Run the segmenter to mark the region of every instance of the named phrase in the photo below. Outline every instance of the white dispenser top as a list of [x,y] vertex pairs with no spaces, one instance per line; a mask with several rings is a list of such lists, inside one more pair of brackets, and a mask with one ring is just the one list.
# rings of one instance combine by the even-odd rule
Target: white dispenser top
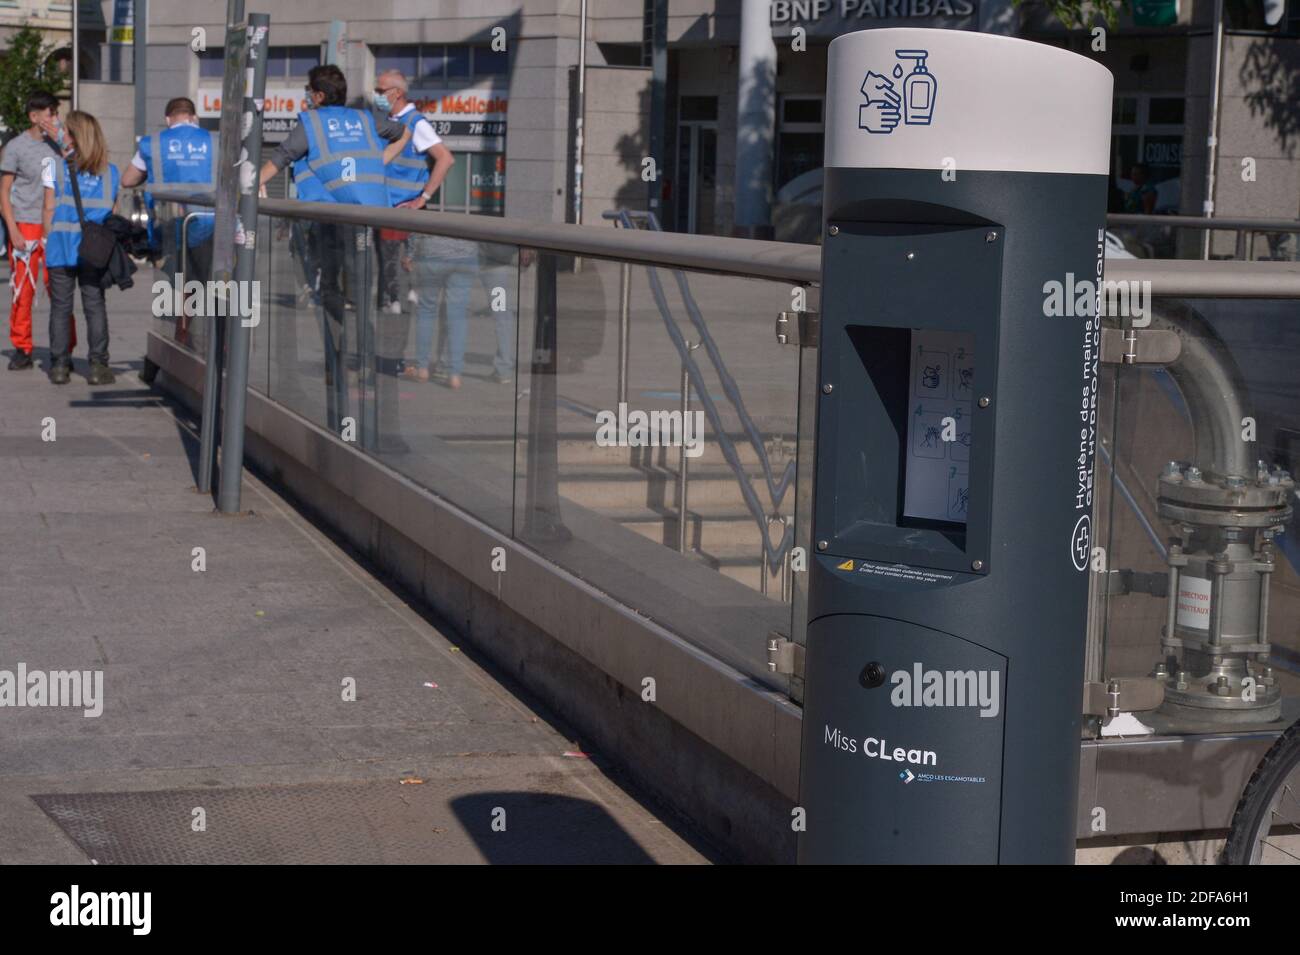
[[828,55],[825,167],[849,168],[945,169],[990,171],[1105,174],[1109,173],[1113,76],[1092,59],[1051,46],[1004,36],[952,30],[901,28],[867,30],[841,36],[831,42]]

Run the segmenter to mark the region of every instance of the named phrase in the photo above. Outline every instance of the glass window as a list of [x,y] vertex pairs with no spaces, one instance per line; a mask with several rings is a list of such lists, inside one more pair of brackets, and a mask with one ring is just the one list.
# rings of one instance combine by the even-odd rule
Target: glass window
[[1180,97],[1155,97],[1150,100],[1148,122],[1153,125],[1183,125],[1185,112],[1185,100]]
[[443,211],[454,211],[463,212],[467,211],[468,186],[470,163],[464,154],[457,154],[455,163],[439,190],[438,194],[439,208]]
[[698,121],[717,121],[717,97],[711,96],[681,96],[679,102],[679,120],[683,122]]
[[440,45],[421,45],[420,50],[419,76],[421,80],[440,82],[445,76],[445,56],[444,47]]
[[778,139],[778,157],[776,182],[778,189],[804,173],[823,167],[824,133],[796,133],[782,132]]
[[415,45],[387,45],[373,47],[376,74],[393,68],[400,71],[409,78],[418,75],[417,66],[419,47]]
[[446,76],[451,77],[470,76],[470,68],[471,48],[467,46],[447,46],[446,51]]
[[822,100],[818,98],[796,98],[788,97],[783,100],[782,123],[807,123],[820,124],[822,120]]
[[287,66],[289,55],[289,47],[270,47],[268,52],[267,79],[283,79],[288,75]]
[[221,78],[224,74],[224,47],[215,47],[197,53],[199,61],[199,72],[200,78]]
[[495,51],[488,47],[475,47],[474,52],[474,73],[478,75],[502,75],[508,73],[508,53],[504,51]]
[[504,155],[499,153],[475,153],[467,157],[470,161],[470,211],[479,213],[493,215],[504,215],[505,176],[505,164]]
[[1137,97],[1122,96],[1124,97],[1116,97],[1114,102],[1113,125],[1131,125],[1137,122]]
[[305,78],[310,70],[321,63],[320,50],[318,46],[297,46],[286,48],[287,74],[288,78]]

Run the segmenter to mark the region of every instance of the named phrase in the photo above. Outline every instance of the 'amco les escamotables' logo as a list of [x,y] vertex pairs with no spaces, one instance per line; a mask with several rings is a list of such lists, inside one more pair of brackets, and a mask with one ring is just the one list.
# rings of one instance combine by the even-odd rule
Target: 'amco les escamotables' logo
[[869,70],[860,89],[867,101],[859,107],[859,127],[873,134],[891,134],[901,121],[904,125],[929,126],[933,117],[937,88],[937,80],[927,67],[929,51],[914,49],[895,50],[895,57],[901,61],[913,60],[912,71],[905,76],[901,62],[892,68],[892,78]]

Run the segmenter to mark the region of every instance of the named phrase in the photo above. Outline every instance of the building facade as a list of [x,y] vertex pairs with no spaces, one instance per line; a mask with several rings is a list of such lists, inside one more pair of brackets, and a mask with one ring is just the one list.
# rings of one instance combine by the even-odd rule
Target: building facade
[[[1014,6],[1010,0],[670,0],[660,21],[663,54],[656,83],[654,0],[588,0],[584,96],[577,94],[581,0],[337,0],[266,0],[247,4],[271,14],[271,46],[264,128],[269,142],[284,136],[302,107],[306,71],[326,59],[342,66],[355,99],[369,94],[379,70],[399,67],[410,79],[412,94],[460,160],[438,198],[438,208],[550,221],[601,222],[601,213],[612,208],[654,209],[666,229],[710,234],[768,234],[800,241],[814,240],[820,191],[827,45],[835,36],[860,29],[905,26],[996,32],[1063,46],[1103,62],[1116,75],[1112,146],[1113,211],[1123,210],[1137,163],[1155,195],[1154,211],[1200,215],[1204,209],[1213,77],[1213,0],[1144,0],[1105,35],[1060,27],[1039,5]],[[1300,92],[1300,0],[1238,0],[1227,0],[1214,213],[1220,216],[1300,217]],[[220,108],[224,5],[218,0],[153,0],[147,4],[146,113],[150,128],[160,122],[166,99],[183,92],[195,99],[204,123],[215,126]],[[82,19],[82,104],[105,117],[116,153],[132,147],[134,105],[128,29],[134,0],[84,0]],[[0,0],[0,36],[19,22],[32,21],[66,45],[72,3],[53,0]],[[750,2],[762,5],[763,37],[742,33],[742,10]],[[577,155],[579,103],[583,117],[581,158]]]

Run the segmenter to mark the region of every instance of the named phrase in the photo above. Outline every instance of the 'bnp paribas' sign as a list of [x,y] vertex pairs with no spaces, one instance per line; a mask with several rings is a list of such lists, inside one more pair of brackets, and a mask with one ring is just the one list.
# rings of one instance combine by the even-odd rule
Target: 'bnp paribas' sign
[[976,27],[977,0],[770,0],[770,20],[775,33],[787,36],[793,27],[804,27],[810,35],[832,36],[878,26],[927,26],[962,29]]

